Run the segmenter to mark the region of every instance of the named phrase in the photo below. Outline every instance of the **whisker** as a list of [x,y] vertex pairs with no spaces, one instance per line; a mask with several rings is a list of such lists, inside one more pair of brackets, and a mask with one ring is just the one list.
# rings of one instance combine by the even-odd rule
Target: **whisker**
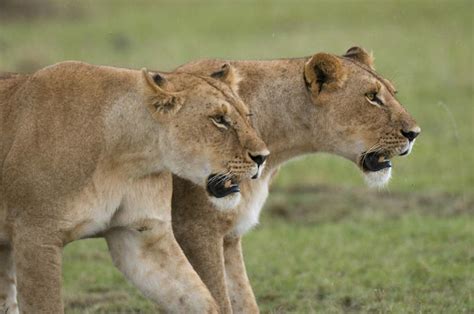
[[212,183],[221,178],[221,175],[220,174],[216,174],[214,177],[209,180],[209,183]]
[[372,153],[376,153],[381,152],[383,148],[379,145],[381,144],[377,142],[372,146],[365,152],[363,154],[361,159],[361,163],[365,163],[364,162],[368,154]]
[[219,184],[219,183],[227,181],[230,177],[231,171],[229,170],[224,173],[218,174],[212,178],[209,182],[209,183],[214,184]]

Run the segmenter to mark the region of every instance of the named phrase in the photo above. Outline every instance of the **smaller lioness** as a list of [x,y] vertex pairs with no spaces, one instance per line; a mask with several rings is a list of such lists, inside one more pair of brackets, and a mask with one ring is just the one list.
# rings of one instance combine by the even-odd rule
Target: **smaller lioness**
[[15,296],[15,268],[18,287],[19,310],[25,313],[63,313],[61,294],[61,254],[64,245],[76,239],[104,235],[115,264],[144,294],[167,312],[198,313],[217,312],[217,305],[181,251],[172,233],[170,208],[172,185],[170,171],[206,188],[208,196],[217,208],[235,206],[239,193],[239,181],[258,176],[260,167],[269,153],[248,122],[249,111],[232,89],[227,65],[219,79],[182,73],[163,74],[91,65],[78,62],[64,62],[40,70],[32,75],[9,75],[0,80],[0,166],[0,304],[9,313],[18,312]]

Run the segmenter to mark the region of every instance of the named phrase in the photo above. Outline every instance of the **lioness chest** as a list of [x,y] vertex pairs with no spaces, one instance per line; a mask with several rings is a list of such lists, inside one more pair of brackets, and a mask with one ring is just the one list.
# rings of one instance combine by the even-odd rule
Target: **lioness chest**
[[64,216],[65,225],[65,242],[69,242],[83,238],[99,236],[111,228],[118,227],[137,227],[140,223],[152,220],[156,220],[169,222],[171,218],[171,176],[168,172],[134,179],[111,176],[96,175],[86,187],[77,195],[67,201],[67,209]]
[[236,209],[237,213],[234,223],[234,227],[230,233],[231,236],[241,236],[258,224],[260,213],[268,196],[269,187],[275,171],[267,171],[257,180],[247,181],[241,184],[242,191],[241,192],[242,196],[241,201]]

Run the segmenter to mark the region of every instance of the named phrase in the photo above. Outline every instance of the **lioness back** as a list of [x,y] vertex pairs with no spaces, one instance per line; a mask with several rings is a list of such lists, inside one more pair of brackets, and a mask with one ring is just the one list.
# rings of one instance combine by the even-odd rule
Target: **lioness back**
[[[11,73],[0,73],[0,138],[1,136],[0,145],[0,159],[2,165],[5,157],[11,144],[13,137],[11,132],[12,132],[18,111],[15,104],[11,100],[12,97],[28,78],[28,75],[23,75]],[[0,175],[0,181],[1,179],[1,173]]]

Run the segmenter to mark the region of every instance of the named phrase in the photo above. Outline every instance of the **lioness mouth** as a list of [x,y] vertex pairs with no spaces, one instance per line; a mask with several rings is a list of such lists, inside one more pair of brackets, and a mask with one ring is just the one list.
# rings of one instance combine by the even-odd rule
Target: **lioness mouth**
[[220,174],[213,174],[208,177],[207,182],[207,190],[209,194],[217,198],[222,198],[227,196],[231,194],[240,192],[240,188],[239,184],[234,180],[236,179]]
[[390,168],[392,165],[390,160],[388,159],[382,154],[381,154],[373,152],[365,154],[364,154],[361,160],[361,165],[364,171],[376,172],[386,168]]

